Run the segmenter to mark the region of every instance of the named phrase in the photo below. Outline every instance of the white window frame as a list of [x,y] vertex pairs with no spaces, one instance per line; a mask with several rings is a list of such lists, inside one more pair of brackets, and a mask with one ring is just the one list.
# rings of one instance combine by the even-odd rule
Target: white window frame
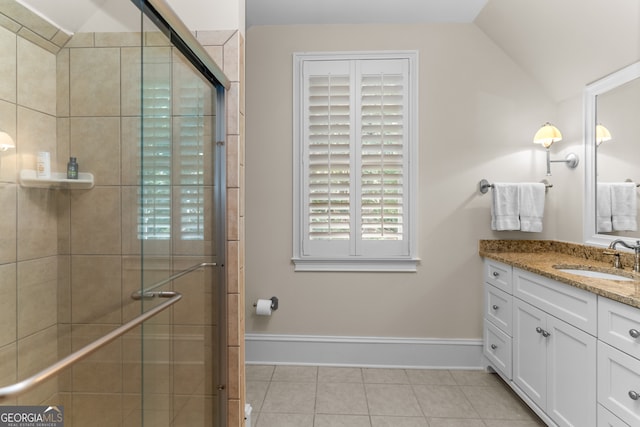
[[[296,271],[376,271],[415,272],[419,261],[417,257],[417,220],[418,144],[418,51],[385,51],[383,52],[351,52],[293,53],[293,74],[294,78],[293,99],[293,260]],[[305,80],[303,71],[306,61],[365,61],[368,60],[406,60],[408,72],[406,96],[403,115],[406,119],[404,132],[406,148],[404,152],[403,176],[405,180],[403,196],[403,230],[402,249],[398,251],[398,241],[392,241],[375,243],[376,249],[366,255],[353,248],[357,245],[347,243],[350,248],[347,253],[330,250],[333,241],[325,242],[329,245],[317,253],[311,253],[305,242],[308,232],[306,219],[308,215],[306,203],[308,191],[306,187],[308,172],[305,156],[307,151],[303,145],[306,119],[304,110]],[[354,156],[351,167],[353,176],[360,173],[359,160]],[[344,247],[344,242],[334,241]],[[352,211],[357,209],[357,205],[353,204]],[[358,142],[352,137],[351,144]],[[352,212],[356,216],[360,215]]]

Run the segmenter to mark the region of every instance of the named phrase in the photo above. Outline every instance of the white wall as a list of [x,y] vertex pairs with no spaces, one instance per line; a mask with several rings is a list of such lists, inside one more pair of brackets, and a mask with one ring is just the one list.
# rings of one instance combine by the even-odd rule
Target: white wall
[[[559,106],[546,97],[540,87],[473,24],[429,24],[424,25],[300,26],[251,27],[247,33],[246,89],[246,333],[433,338],[480,338],[481,334],[482,287],[481,282],[481,259],[477,254],[478,240],[506,238],[551,239],[561,236],[567,240],[581,240],[581,201],[571,200],[582,191],[581,171],[570,170],[561,164],[553,164],[553,189],[548,192],[544,233],[498,232],[490,231],[490,195],[478,195],[478,181],[538,181],[545,178],[545,153],[531,142],[534,133],[542,123],[566,118],[564,146],[553,147],[554,158],[562,158],[572,146],[581,147],[581,102]],[[295,273],[291,262],[292,250],[292,52],[307,51],[381,50],[412,49],[419,50],[419,138],[419,256],[422,260],[417,273]],[[270,317],[255,317],[252,304],[258,298],[267,298],[278,295],[281,307]],[[559,210],[569,211],[570,221],[565,221]],[[577,226],[565,229],[568,222]]]
[[244,35],[245,29],[245,4],[244,0],[166,0],[167,2],[189,29],[200,31],[211,30],[240,30]]

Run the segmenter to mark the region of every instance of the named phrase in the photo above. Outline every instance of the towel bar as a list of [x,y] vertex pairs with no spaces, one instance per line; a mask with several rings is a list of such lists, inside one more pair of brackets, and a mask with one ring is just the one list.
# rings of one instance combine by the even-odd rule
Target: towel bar
[[[626,179],[625,182],[636,182],[630,179]],[[636,186],[637,188],[640,187],[640,184],[636,183]]]
[[[485,179],[481,179],[479,183],[479,189],[480,193],[485,194],[487,193],[489,189],[494,187],[494,185],[490,183]],[[545,193],[548,189],[553,187],[553,185],[548,183],[548,181],[542,179],[541,183],[545,184]]]

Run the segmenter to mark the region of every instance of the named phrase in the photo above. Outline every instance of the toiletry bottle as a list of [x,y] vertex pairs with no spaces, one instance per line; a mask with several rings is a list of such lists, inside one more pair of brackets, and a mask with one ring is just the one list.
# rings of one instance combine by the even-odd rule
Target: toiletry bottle
[[70,157],[70,159],[67,165],[67,179],[78,179],[78,164],[76,160],[76,157]]

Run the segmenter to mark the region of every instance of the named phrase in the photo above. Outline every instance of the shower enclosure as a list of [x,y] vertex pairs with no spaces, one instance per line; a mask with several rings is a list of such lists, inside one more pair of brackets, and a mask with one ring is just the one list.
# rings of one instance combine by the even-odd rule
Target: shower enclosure
[[[215,427],[225,425],[225,379],[224,168],[225,157],[223,108],[226,79],[209,56],[161,0],[83,0],[90,11],[72,34],[17,1],[1,0],[0,7],[0,130],[10,136],[15,146],[0,152],[0,397],[0,414],[25,410],[62,414],[65,427],[162,426]],[[49,152],[51,176],[40,176],[35,166],[39,152]],[[68,158],[77,157],[79,179],[66,179]]]

